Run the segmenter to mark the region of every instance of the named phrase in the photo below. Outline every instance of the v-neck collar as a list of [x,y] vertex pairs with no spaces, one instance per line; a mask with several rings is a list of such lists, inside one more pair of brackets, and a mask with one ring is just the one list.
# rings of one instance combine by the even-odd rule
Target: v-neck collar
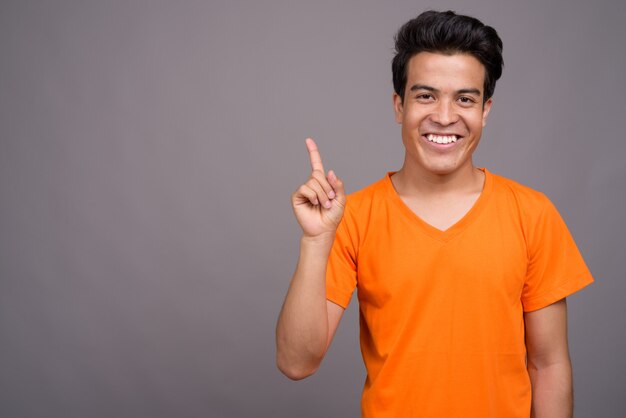
[[491,193],[493,181],[491,173],[485,168],[476,167],[485,173],[485,179],[481,193],[468,212],[460,219],[446,230],[441,230],[426,222],[410,209],[400,197],[392,183],[391,176],[397,172],[387,172],[384,181],[387,192],[391,200],[411,221],[417,225],[428,235],[432,238],[445,243],[466,229],[478,216],[484,207]]

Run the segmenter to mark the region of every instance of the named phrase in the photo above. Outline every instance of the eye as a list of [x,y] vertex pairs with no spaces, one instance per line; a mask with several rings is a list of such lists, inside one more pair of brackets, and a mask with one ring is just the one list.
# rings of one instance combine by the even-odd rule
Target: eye
[[417,95],[416,94],[416,99],[423,102],[424,101],[430,101],[434,99],[433,95],[429,93],[421,93]]
[[476,103],[476,102],[472,97],[464,96],[460,96],[458,100],[464,105],[470,105]]

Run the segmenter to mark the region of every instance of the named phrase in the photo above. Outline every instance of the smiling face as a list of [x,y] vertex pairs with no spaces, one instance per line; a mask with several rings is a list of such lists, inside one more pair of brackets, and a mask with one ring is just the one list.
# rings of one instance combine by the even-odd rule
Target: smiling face
[[406,149],[405,168],[415,173],[446,175],[473,172],[472,154],[479,142],[492,102],[491,98],[483,104],[485,68],[474,56],[462,53],[450,55],[426,52],[420,52],[410,59],[407,68],[407,80],[405,90],[404,103],[398,94],[394,94],[394,106],[397,122],[402,124],[402,138]]

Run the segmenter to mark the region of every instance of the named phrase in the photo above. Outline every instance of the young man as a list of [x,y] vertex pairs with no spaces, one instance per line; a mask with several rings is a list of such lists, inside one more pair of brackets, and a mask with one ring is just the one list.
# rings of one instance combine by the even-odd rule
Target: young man
[[314,141],[306,139],[312,166],[311,177],[292,196],[293,210],[303,230],[300,257],[277,324],[277,361],[279,369],[292,379],[301,379],[315,372],[329,347],[341,317],[356,287],[360,306],[361,347],[367,373],[362,400],[363,417],[405,417],[556,418],[572,416],[572,375],[568,350],[566,297],[594,281],[560,215],[545,195],[474,165],[472,159],[492,105],[494,88],[502,70],[502,43],[495,30],[468,16],[428,11],[406,23],[396,35],[396,55],[392,63],[394,86],[393,104],[406,150],[403,168],[346,198],[343,184],[333,171],[326,172]]

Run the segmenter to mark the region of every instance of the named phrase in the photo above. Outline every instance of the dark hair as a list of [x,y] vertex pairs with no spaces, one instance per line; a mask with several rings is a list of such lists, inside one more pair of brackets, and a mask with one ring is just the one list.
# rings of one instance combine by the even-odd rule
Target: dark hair
[[392,62],[393,83],[395,92],[404,100],[404,91],[406,87],[408,62],[416,54],[423,51],[447,54],[465,53],[470,54],[479,60],[485,68],[484,93],[484,101],[492,97],[495,89],[496,82],[501,76],[503,67],[502,48],[502,42],[495,29],[485,25],[477,19],[469,16],[458,15],[452,11],[441,12],[433,11],[426,11],[403,25],[395,36],[395,55]]

